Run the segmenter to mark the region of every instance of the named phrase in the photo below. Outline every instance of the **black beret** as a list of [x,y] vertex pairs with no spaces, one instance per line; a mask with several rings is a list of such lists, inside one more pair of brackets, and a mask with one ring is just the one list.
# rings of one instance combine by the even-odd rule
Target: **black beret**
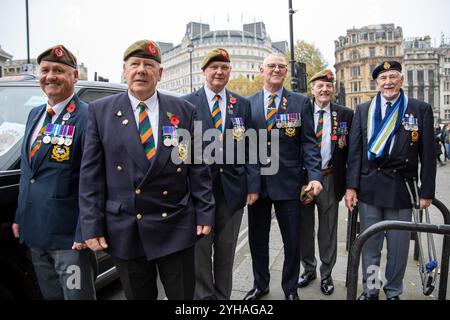
[[140,40],[135,42],[127,48],[125,52],[124,51],[123,61],[126,61],[130,57],[136,57],[150,59],[154,60],[159,63],[161,63],[161,51],[159,46],[154,42],[150,40]]
[[47,61],[60,63],[65,64],[77,70],[77,59],[67,48],[62,45],[57,45],[48,49],[40,54],[37,58],[37,63],[39,64],[43,61]]
[[396,61],[384,61],[373,70],[372,75],[373,79],[376,80],[379,75],[380,74],[389,71],[395,70],[400,72],[402,71],[402,67],[400,63]]

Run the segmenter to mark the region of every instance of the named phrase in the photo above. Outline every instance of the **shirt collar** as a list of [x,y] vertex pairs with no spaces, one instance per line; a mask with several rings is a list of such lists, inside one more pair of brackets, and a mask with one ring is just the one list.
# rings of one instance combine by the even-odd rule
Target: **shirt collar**
[[314,104],[314,114],[319,113],[320,110],[322,110],[326,111],[324,112],[329,114],[331,111],[331,103],[330,103],[324,108],[323,109],[319,107],[315,102]]
[[[155,93],[148,99],[141,102],[144,102],[149,110],[153,110],[157,108],[158,104],[157,94],[157,90],[155,90]],[[128,89],[128,94],[131,104],[133,111],[136,111],[141,100],[139,100],[133,96],[129,90]]]
[[55,113],[56,114],[60,114],[67,105],[72,98],[74,97],[75,93],[71,93],[73,94],[66,99],[65,100],[58,103],[53,106],[50,106],[47,101],[46,111],[47,110],[50,108],[52,108]]
[[[270,95],[272,95],[273,92],[270,91],[265,88],[263,89],[264,91],[264,99],[266,100],[268,99]],[[282,88],[275,92],[275,93],[277,96],[277,98],[281,98],[283,91],[283,86]]]
[[[381,94],[381,105],[384,106],[386,105],[387,101]],[[400,97],[400,93],[397,98],[391,101],[390,101],[392,105],[393,106],[397,101]]]
[[205,92],[208,102],[211,103],[217,94],[218,95],[221,97],[221,101],[225,101],[226,97],[226,89],[224,88],[218,93],[216,93],[209,89],[205,83],[204,88]]

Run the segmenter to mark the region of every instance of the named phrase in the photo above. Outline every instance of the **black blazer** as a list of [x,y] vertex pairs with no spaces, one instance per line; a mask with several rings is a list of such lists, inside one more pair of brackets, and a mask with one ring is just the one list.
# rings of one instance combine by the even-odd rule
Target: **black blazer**
[[[299,199],[301,184],[302,186],[302,166],[306,168],[310,180],[322,181],[321,166],[321,158],[314,130],[311,101],[305,96],[284,89],[281,97],[280,104],[281,105],[284,97],[286,100],[285,108],[278,107],[278,114],[301,113],[301,127],[296,129],[295,135],[292,138],[285,134],[285,130],[274,127],[274,130],[279,130],[279,169],[277,173],[273,175],[267,175],[261,176],[261,197],[269,196],[273,200],[292,200]],[[257,129],[267,130],[264,108],[264,92],[260,91],[249,98],[251,107],[252,122],[251,126]],[[267,167],[268,165],[262,162],[260,167]]]
[[170,121],[166,113],[170,112],[179,118],[179,128],[189,131],[193,138],[194,124],[197,114],[193,106],[188,102],[178,98],[158,93],[159,105],[159,126],[157,151],[150,164],[146,157],[137,128],[128,93],[124,92],[92,102],[89,108],[89,118],[86,133],[85,151],[82,159],[80,185],[80,215],[83,239],[106,236],[109,246],[109,252],[122,259],[131,259],[145,256],[149,260],[159,258],[192,246],[198,238],[196,234],[196,225],[212,225],[214,218],[214,204],[211,175],[207,166],[203,164],[176,164],[170,159],[173,148],[164,146],[162,136],[162,126],[170,126]]
[[[246,98],[240,96],[235,93],[226,90],[226,95],[227,99],[226,106],[232,106],[231,110],[227,107],[227,112],[225,117],[223,143],[223,164],[213,164],[209,166],[213,179],[213,183],[214,195],[217,203],[224,198],[229,208],[233,211],[242,208],[246,205],[247,193],[260,193],[260,187],[258,183],[259,179],[259,171],[257,165],[250,165],[248,162],[248,144],[245,148],[245,155],[246,163],[242,164],[238,163],[237,158],[237,143],[245,143],[245,141],[238,142],[233,139],[234,155],[234,160],[233,164],[225,164],[227,153],[227,145],[228,137],[225,130],[234,128],[230,118],[243,118],[246,130],[252,128],[250,123],[251,113],[249,102]],[[202,120],[202,129],[203,133],[207,130],[215,128],[204,88],[203,88],[182,98],[192,103],[196,108],[199,120]],[[230,97],[237,99],[235,104],[230,104]],[[208,143],[203,146],[207,147]],[[228,111],[232,111],[231,115]]]
[[421,185],[419,191],[420,198],[433,199],[435,195],[436,155],[434,145],[434,133],[433,124],[434,120],[431,106],[421,101],[409,97],[406,114],[411,114],[418,119],[419,133],[418,142],[413,141],[411,132],[400,126],[395,135],[395,141],[390,155],[380,160],[369,161],[367,154],[367,120],[370,101],[357,106],[350,134],[350,144],[347,171],[347,188],[357,189],[359,199],[364,202],[376,206],[400,209],[413,207],[403,178],[418,178],[418,165],[420,160],[420,179]]

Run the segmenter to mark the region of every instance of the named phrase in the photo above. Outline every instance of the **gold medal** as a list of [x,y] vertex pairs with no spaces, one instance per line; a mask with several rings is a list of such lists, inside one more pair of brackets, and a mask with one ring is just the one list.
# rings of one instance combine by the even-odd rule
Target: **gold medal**
[[243,137],[243,130],[237,127],[233,127],[232,131],[233,139],[238,140],[236,141],[241,141]]
[[419,138],[419,135],[418,131],[413,131],[412,130],[411,135],[412,142],[418,142]]
[[179,157],[181,161],[186,161],[187,159],[188,154],[187,145],[184,143],[180,143],[178,146]]
[[285,133],[288,137],[292,137],[295,136],[296,132],[296,131],[295,127],[286,127],[285,129]]

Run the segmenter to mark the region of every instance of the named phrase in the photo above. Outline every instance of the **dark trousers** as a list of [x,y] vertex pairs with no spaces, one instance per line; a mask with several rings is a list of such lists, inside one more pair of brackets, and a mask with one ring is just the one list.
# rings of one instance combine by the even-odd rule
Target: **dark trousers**
[[252,259],[252,263],[254,279],[254,287],[263,290],[269,287],[270,278],[269,267],[269,237],[271,222],[271,213],[272,205],[274,205],[277,219],[280,229],[284,246],[284,260],[282,274],[282,288],[286,296],[297,292],[297,285],[300,266],[299,245],[299,222],[300,200],[274,201],[269,198],[259,198],[253,205],[248,207],[249,235],[249,242]]
[[195,283],[194,250],[193,246],[188,248],[166,256],[150,261],[146,260],[145,257],[129,260],[125,260],[114,257],[114,261],[117,268],[127,300],[156,300],[158,296],[157,281],[158,272],[165,291],[166,295],[169,300],[193,300]]

